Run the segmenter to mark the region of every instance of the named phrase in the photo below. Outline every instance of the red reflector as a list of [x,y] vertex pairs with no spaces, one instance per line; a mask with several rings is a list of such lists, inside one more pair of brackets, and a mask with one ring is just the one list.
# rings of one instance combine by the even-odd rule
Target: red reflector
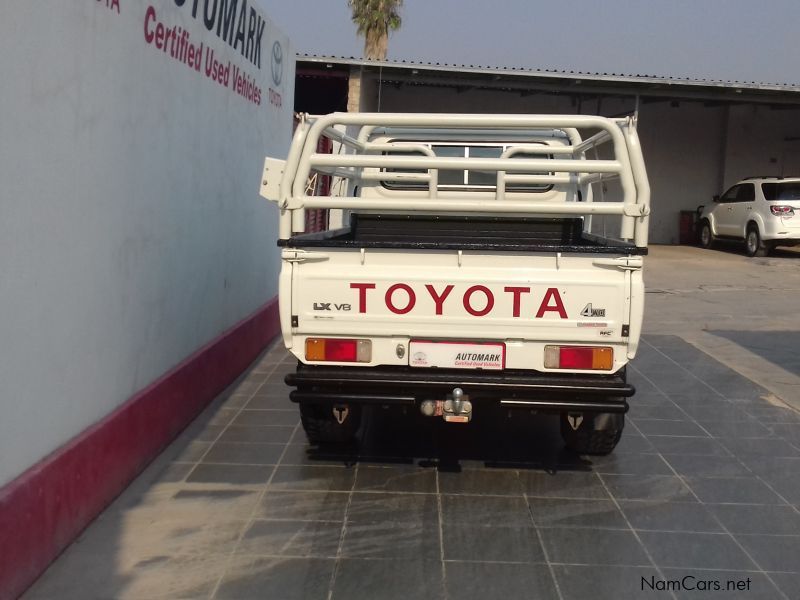
[[355,362],[357,359],[357,340],[347,340],[327,339],[325,342],[325,360],[336,362]]
[[593,365],[593,349],[588,347],[560,347],[560,369],[592,369]]

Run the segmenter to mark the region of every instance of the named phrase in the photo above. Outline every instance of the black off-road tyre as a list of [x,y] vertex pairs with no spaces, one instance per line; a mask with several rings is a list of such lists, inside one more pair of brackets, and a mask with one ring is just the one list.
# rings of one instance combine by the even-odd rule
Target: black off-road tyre
[[703,220],[700,225],[700,228],[698,234],[698,243],[700,247],[705,249],[709,249],[713,247],[715,241],[711,229],[710,224],[708,220]]
[[350,405],[347,417],[341,425],[334,416],[333,407],[328,404],[312,404],[300,402],[301,422],[309,442],[316,444],[325,443],[343,444],[353,442],[361,422],[361,407]]
[[583,415],[583,419],[577,429],[572,428],[567,414],[562,414],[560,419],[561,429],[561,434],[566,446],[570,451],[583,455],[606,455],[612,452],[620,440],[624,426],[624,414],[608,413],[601,413],[594,415]]
[[765,257],[768,253],[767,247],[761,238],[758,226],[754,224],[749,224],[747,231],[745,241],[746,252],[749,257]]

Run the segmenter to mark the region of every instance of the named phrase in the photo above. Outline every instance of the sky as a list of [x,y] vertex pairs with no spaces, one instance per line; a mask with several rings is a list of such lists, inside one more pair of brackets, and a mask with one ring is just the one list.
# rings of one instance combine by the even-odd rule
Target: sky
[[[800,83],[800,1],[792,0],[405,0],[402,10],[402,28],[390,36],[388,59],[487,66],[535,68],[638,75],[650,75],[774,83]],[[356,35],[345,0],[258,0],[270,18],[290,37],[297,52],[359,58],[363,55],[363,43]]]

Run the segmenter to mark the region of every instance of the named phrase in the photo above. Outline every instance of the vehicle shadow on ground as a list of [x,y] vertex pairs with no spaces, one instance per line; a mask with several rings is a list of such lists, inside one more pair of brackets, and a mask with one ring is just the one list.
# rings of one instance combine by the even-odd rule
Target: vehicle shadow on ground
[[569,470],[591,471],[592,462],[572,453],[564,447],[559,431],[558,416],[529,414],[523,411],[510,411],[493,407],[477,407],[473,421],[467,424],[446,423],[440,417],[425,417],[409,410],[406,414],[396,409],[384,409],[375,407],[365,411],[358,439],[354,444],[346,446],[325,444],[306,448],[309,462],[345,462],[349,464],[392,465],[403,464],[437,468],[441,471],[458,472],[465,468],[535,469],[552,471]]
[[[744,243],[731,240],[715,240],[713,247],[707,251],[717,251],[723,253],[743,256],[747,257]],[[796,247],[790,247],[778,247],[771,250],[766,258],[787,259],[800,259],[800,246]]]
[[709,330],[708,333],[731,341],[748,351],[761,357],[779,367],[800,377],[800,358],[796,351],[797,341],[800,331],[745,331],[723,330]]

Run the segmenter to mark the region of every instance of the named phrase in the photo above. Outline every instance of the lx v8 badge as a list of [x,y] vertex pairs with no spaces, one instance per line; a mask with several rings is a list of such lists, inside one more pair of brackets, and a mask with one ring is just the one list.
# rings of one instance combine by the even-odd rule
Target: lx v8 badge
[[329,311],[333,310],[340,311],[350,311],[352,307],[350,304],[344,303],[340,304],[332,303],[313,302],[313,310],[318,311]]

